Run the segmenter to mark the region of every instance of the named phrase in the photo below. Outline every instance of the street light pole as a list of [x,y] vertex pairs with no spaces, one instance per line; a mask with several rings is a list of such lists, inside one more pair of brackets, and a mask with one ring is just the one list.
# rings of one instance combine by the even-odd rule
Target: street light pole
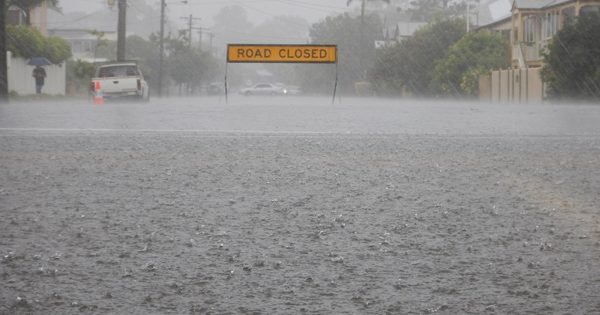
[[467,34],[470,30],[470,4],[468,0],[467,1],[467,11],[466,24],[467,22],[466,29]]
[[166,5],[165,0],[161,0],[161,5],[160,28],[160,36],[159,43],[160,49],[159,47],[160,53],[159,61],[158,88],[158,93],[159,97],[162,96],[162,92],[163,78],[162,80],[163,72],[164,47],[164,29],[165,9]]
[[479,24],[479,10],[476,6],[475,9],[477,9],[473,12],[471,12],[471,7],[470,9],[471,3],[471,1],[470,0],[466,0],[467,7],[466,10],[466,32],[469,33],[471,29],[471,16],[474,14],[476,14],[476,21],[475,26],[478,26]]

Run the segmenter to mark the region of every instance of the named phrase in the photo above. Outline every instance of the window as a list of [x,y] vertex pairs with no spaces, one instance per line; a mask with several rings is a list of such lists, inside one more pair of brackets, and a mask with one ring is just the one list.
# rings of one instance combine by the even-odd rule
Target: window
[[537,34],[538,27],[537,29],[537,18],[534,16],[527,16],[524,21],[524,36],[523,41],[527,43],[535,43],[538,37]]
[[556,34],[558,30],[558,26],[559,18],[558,12],[550,12],[545,14],[543,22],[543,34],[545,39],[547,39],[551,38]]
[[104,67],[100,68],[99,73],[99,77],[115,77],[134,76],[138,75],[137,67],[133,66],[112,66],[110,67]]
[[587,14],[594,13],[600,13],[600,6],[596,5],[589,5],[581,7],[580,12],[580,16],[589,15]]

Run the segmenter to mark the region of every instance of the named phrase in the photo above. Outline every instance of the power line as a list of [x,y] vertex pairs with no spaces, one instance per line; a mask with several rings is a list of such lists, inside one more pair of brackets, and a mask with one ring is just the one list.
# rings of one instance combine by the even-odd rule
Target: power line
[[[252,10],[268,16],[273,17],[277,17],[277,15],[264,11],[251,7],[248,6],[237,1],[234,1],[234,4],[235,3],[250,10]],[[294,24],[300,27],[306,27],[306,25],[304,25],[290,21],[291,24]]]
[[233,29],[228,28],[224,29],[228,33],[232,33],[240,35],[250,36],[253,38],[262,39],[283,40],[304,40],[307,38],[305,37],[289,37],[275,36],[271,36],[267,35],[267,36],[259,34],[254,34],[245,32],[241,32],[237,30]]
[[[188,5],[194,6],[213,5],[222,5],[224,1],[210,1],[208,2],[204,1],[201,3],[194,3],[188,2]],[[268,2],[274,2],[279,0],[252,0],[250,1],[245,1],[245,3],[249,3]]]
[[[194,29],[198,29],[193,27],[194,21],[199,21],[202,19],[200,18],[194,18],[192,14],[190,14],[189,17],[181,17],[181,19],[189,20],[188,21],[188,30],[187,30],[189,38],[189,42],[188,43],[190,48],[192,45],[193,37],[192,30]],[[202,39],[200,37],[200,43]]]
[[56,26],[58,27],[68,25],[85,19],[91,16],[101,13],[101,11],[95,11],[97,12],[93,12],[80,17],[69,21],[64,21],[51,23],[47,23],[45,24],[50,25],[57,24]]
[[326,5],[296,0],[275,0],[281,3],[292,5],[295,5],[307,8],[312,7],[316,7],[328,9],[336,9],[345,10],[348,8],[346,7],[342,7]]

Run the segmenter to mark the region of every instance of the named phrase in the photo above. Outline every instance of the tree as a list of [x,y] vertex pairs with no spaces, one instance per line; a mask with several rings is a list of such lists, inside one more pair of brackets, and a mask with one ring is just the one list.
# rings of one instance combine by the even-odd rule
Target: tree
[[31,10],[47,1],[51,6],[52,6],[56,7],[58,4],[58,0],[8,0],[8,5],[13,5],[19,8],[25,12],[25,19],[26,25],[30,26],[31,24]]
[[444,57],[449,47],[461,38],[464,34],[464,20],[457,19],[440,20],[430,24],[414,33],[413,37],[405,40],[396,45],[379,51],[371,75],[376,84],[377,90],[382,93],[398,94],[405,90],[417,96],[432,96],[436,92],[431,88],[436,62]]
[[49,61],[55,64],[59,64],[66,60],[70,58],[72,54],[70,45],[67,41],[59,37],[52,36],[45,39],[45,51],[44,55],[46,56]]
[[[217,62],[209,53],[201,52],[196,48],[190,48],[187,41],[183,37],[175,38],[170,36],[165,39],[165,50],[166,54],[164,71],[175,83],[181,87],[187,86],[188,91],[194,91],[205,81],[213,78],[216,74]],[[158,36],[153,35],[147,40],[139,36],[134,35],[127,38],[126,57],[128,59],[137,60],[140,68],[149,84],[152,90],[156,90],[158,86],[159,55],[157,54],[158,40]],[[98,57],[105,58],[112,58],[116,50],[116,43],[113,41],[105,41],[105,43],[97,49]]]
[[[257,25],[254,29],[254,33],[259,34],[262,43],[269,44],[293,44],[306,43],[309,39],[309,30],[310,24],[303,18],[296,16],[275,16]],[[243,65],[239,65],[229,69],[234,71],[230,77],[232,83],[236,83],[236,76],[249,77],[256,77],[256,73],[258,69],[265,70],[273,74],[272,80],[283,82],[287,84],[299,84],[294,65],[271,63],[269,64],[259,64],[253,65],[249,64]]]
[[84,62],[80,60],[69,60],[66,64],[66,74],[67,90],[70,95],[86,95],[89,91],[89,83],[94,73],[94,65],[90,63]]
[[182,32],[178,38],[169,37],[166,41],[167,51],[167,58],[166,62],[167,68],[167,72],[171,78],[179,86],[180,94],[182,90],[192,94],[202,85],[203,80],[211,78],[214,74],[216,67],[216,61],[214,61],[210,53],[204,53],[199,49],[194,47],[190,47],[185,32]]
[[432,86],[433,90],[439,95],[460,97],[471,96],[476,96],[478,93],[478,79],[480,75],[489,73],[490,69],[507,68],[510,64],[510,44],[508,40],[499,34],[486,32],[473,32],[466,35],[453,45],[450,48],[445,57],[437,62],[434,71]]
[[600,100],[600,17],[597,13],[578,17],[577,23],[567,25],[557,33],[549,47],[548,53],[544,56],[545,64],[542,73],[542,78],[547,84],[548,97],[556,99],[587,99]]
[[187,92],[193,94],[201,85],[204,81],[213,77],[216,73],[216,62],[209,53],[200,51],[196,48],[185,47],[184,49],[177,51],[169,56],[168,60],[169,68],[169,73],[173,80],[181,87],[185,87]]
[[[374,1],[379,1],[377,0],[361,0],[361,14],[360,16],[361,20],[361,24],[364,24],[364,18],[366,2],[369,1],[373,2]],[[351,3],[355,1],[356,0],[347,0],[347,5],[348,7]],[[390,0],[379,0],[389,4],[390,2]]]
[[214,44],[215,44],[219,51],[224,51],[226,44],[233,43],[248,42],[248,38],[257,38],[256,34],[253,34],[253,24],[249,22],[246,10],[242,6],[237,5],[223,7],[213,18],[215,22],[211,29],[216,35]]
[[7,50],[12,52],[15,56],[27,58],[42,56],[44,54],[45,42],[43,35],[37,30],[30,27],[9,25],[7,28]]
[[442,18],[447,15],[448,11],[449,0],[414,0],[410,2],[411,8],[407,10],[411,13],[411,20],[418,22],[428,22],[433,20],[436,18]]
[[25,26],[8,26],[6,30],[7,32],[7,50],[12,52],[16,56],[28,59],[34,57],[45,57],[54,64],[59,64],[71,57],[71,49],[69,44],[64,39],[56,37],[50,37],[46,38],[36,29]]
[[[341,90],[352,90],[354,82],[364,80],[366,72],[371,68],[375,55],[374,41],[382,38],[382,26],[378,15],[367,15],[363,25],[358,17],[352,17],[346,13],[333,17],[328,17],[324,20],[313,25],[310,30],[310,36],[313,44],[338,44],[338,57],[339,81]],[[304,89],[320,92],[331,91],[333,74],[332,68],[321,65],[303,65],[297,68]],[[361,30],[364,31],[361,37]]]
[[276,16],[265,21],[254,28],[254,33],[261,37],[261,43],[286,44],[296,44],[305,42],[308,38],[309,23],[303,18],[295,16]]

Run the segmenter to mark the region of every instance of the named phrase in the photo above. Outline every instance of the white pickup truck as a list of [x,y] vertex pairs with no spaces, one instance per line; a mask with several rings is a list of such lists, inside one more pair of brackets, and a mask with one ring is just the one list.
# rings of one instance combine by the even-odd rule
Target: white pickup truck
[[149,101],[149,88],[138,66],[135,62],[114,62],[99,65],[96,69],[94,77],[92,78],[91,87],[92,93],[96,96],[101,96],[108,99],[117,98],[123,98],[127,97],[145,101]]

